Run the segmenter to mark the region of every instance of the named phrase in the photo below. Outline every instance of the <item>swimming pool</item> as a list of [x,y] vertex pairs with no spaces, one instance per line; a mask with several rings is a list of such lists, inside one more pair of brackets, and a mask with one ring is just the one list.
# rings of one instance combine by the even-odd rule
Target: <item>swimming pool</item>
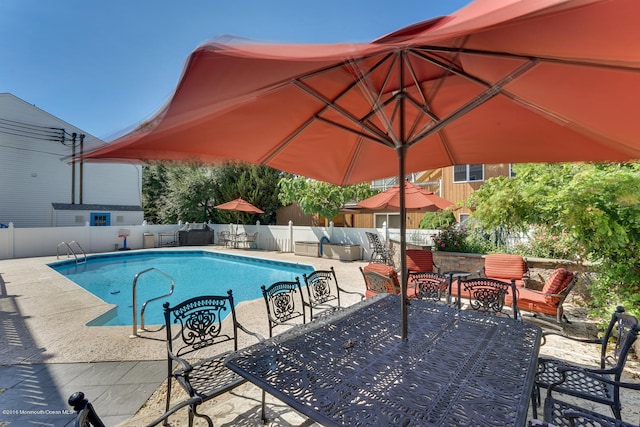
[[[48,266],[108,303],[117,305],[113,309],[88,323],[89,326],[116,326],[132,324],[132,283],[137,273],[149,268],[155,268],[171,276],[175,283],[174,293],[169,297],[150,302],[145,309],[145,325],[164,324],[162,305],[167,300],[173,305],[189,298],[201,295],[226,295],[227,289],[232,289],[236,305],[242,301],[251,300],[262,297],[260,285],[269,285],[275,281],[291,280],[313,270],[313,266],[243,256],[203,251],[155,251],[151,250],[112,254],[89,255],[86,263],[76,264],[75,259],[56,262]],[[171,280],[156,271],[152,271],[139,276],[136,287],[137,293],[138,324],[142,304],[149,299],[169,293]]]

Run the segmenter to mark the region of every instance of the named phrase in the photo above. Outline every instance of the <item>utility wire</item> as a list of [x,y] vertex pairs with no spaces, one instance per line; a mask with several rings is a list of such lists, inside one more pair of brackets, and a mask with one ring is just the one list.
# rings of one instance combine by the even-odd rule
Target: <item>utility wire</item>
[[55,142],[59,142],[66,146],[78,145],[80,141],[75,139],[74,134],[67,133],[64,128],[60,128],[50,127],[32,124],[1,118],[0,119],[0,133],[16,136]]

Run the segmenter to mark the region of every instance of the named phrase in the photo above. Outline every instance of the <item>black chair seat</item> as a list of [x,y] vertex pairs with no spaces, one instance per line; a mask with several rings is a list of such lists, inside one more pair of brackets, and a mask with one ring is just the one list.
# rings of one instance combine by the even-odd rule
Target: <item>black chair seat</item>
[[[246,381],[246,379],[227,368],[224,363],[225,358],[233,352],[225,352],[213,357],[191,365],[193,369],[186,373],[184,369],[178,369],[174,371],[174,377],[181,386],[188,390],[192,389],[191,396],[199,396],[207,400],[238,386]],[[188,382],[184,379],[188,377]]]
[[553,387],[555,391],[576,397],[587,398],[592,401],[609,405],[614,405],[614,385],[601,381],[600,378],[614,379],[612,375],[603,374],[602,377],[598,378],[585,374],[585,371],[573,369],[566,370],[566,378],[563,379],[561,371],[567,368],[576,368],[576,365],[565,363],[559,360],[544,358],[544,370],[537,373],[536,380],[538,385],[543,388],[547,388],[555,383],[561,383]]

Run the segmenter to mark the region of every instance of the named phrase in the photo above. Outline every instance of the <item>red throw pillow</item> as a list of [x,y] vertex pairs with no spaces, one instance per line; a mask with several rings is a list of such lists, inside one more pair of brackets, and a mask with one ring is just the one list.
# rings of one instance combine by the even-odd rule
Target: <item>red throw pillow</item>
[[430,250],[406,249],[406,255],[407,269],[411,272],[433,272],[433,254]]
[[490,254],[485,257],[485,273],[486,277],[506,279],[521,279],[526,271],[526,266],[522,257],[510,254]]
[[[543,288],[542,287],[542,292],[546,294],[558,294],[562,292],[570,284],[573,279],[574,274],[563,268],[557,268],[547,280]],[[551,304],[555,304],[559,302],[560,298],[558,297],[547,296],[545,298],[547,302]]]

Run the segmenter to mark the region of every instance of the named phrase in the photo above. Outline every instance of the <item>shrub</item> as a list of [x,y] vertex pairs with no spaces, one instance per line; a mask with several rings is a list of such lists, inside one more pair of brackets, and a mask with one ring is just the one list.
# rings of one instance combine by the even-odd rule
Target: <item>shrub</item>
[[465,252],[464,242],[468,234],[466,228],[462,227],[457,222],[441,229],[439,233],[433,237],[434,245],[434,249],[439,251],[456,252]]
[[528,241],[517,243],[513,249],[514,253],[524,256],[545,258],[558,259],[579,260],[581,252],[574,239],[566,232],[553,232],[543,225],[538,225],[533,228]]
[[420,222],[419,227],[421,229],[433,230],[434,229],[441,229],[450,226],[456,222],[455,216],[452,211],[448,210],[441,210],[434,212],[426,212]]

